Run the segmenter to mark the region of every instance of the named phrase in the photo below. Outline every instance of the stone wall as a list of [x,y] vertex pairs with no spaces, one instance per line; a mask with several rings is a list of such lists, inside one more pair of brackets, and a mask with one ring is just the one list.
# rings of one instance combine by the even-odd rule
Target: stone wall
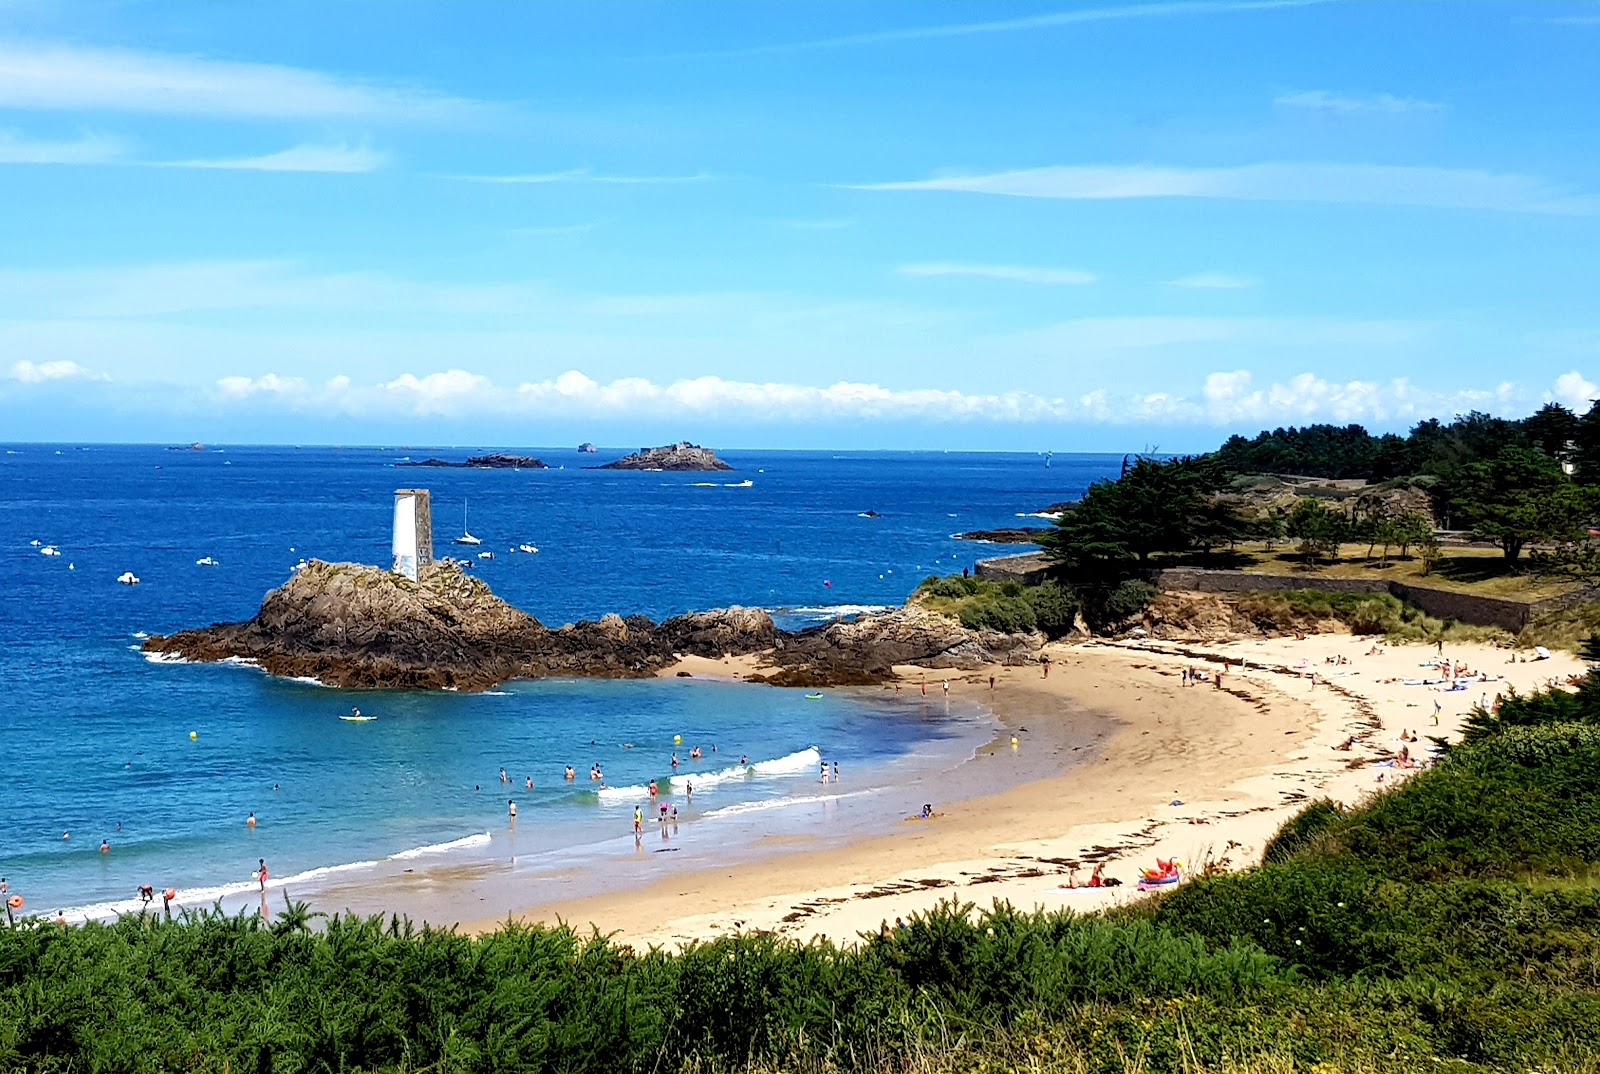
[[1494,626],[1516,633],[1522,629],[1532,617],[1582,600],[1582,594],[1570,594],[1534,602],[1465,593],[1415,584],[1374,578],[1342,578],[1311,575],[1273,575],[1220,570],[1174,569],[1154,572],[1151,582],[1163,589],[1209,592],[1278,592],[1296,590],[1348,593],[1388,593],[1434,617],[1477,625]]
[[1053,561],[1044,553],[1035,552],[977,560],[975,568],[976,577],[998,582],[1015,580],[1027,585],[1038,585],[1047,579],[1053,566]]

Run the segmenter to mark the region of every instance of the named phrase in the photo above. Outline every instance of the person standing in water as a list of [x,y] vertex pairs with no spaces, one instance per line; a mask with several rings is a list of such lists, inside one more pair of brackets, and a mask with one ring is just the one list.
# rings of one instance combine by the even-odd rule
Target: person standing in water
[[836,760],[832,765],[832,782],[837,783],[839,780],[839,766]]
[[634,831],[636,835],[642,833],[642,811],[640,807],[636,806],[634,812]]
[[253,829],[256,827],[257,823],[255,816],[251,811],[247,817],[246,824],[248,829]]
[[512,800],[508,799],[508,817],[510,822],[514,823],[517,815],[517,808],[516,803]]

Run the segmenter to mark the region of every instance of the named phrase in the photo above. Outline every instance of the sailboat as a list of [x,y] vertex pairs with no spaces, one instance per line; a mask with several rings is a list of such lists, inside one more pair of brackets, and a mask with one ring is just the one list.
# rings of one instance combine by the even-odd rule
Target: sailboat
[[463,509],[463,534],[455,539],[454,543],[462,545],[477,545],[481,544],[481,540],[471,534],[467,526],[467,506],[464,500]]

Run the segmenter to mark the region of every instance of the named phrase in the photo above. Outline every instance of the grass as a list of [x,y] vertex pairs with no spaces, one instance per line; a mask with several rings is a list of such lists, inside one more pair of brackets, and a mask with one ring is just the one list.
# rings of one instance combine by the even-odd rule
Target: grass
[[1180,565],[1241,570],[1252,573],[1275,574],[1307,574],[1324,577],[1378,578],[1440,589],[1530,601],[1573,591],[1575,583],[1542,577],[1528,570],[1526,561],[1509,565],[1497,549],[1455,546],[1447,547],[1429,574],[1424,574],[1421,560],[1414,555],[1403,558],[1391,554],[1387,567],[1381,566],[1380,549],[1368,560],[1366,543],[1341,545],[1338,559],[1309,571],[1291,544],[1278,543],[1269,551],[1261,544],[1241,544],[1238,550],[1214,552],[1210,557],[1196,553],[1160,560],[1163,567]]

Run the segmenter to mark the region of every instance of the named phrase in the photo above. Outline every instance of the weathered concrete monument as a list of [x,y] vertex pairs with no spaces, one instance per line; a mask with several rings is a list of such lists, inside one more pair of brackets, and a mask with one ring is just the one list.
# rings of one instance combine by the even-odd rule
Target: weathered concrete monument
[[392,537],[393,571],[416,582],[419,569],[433,561],[431,533],[431,509],[430,492],[426,489],[397,489],[395,493]]

